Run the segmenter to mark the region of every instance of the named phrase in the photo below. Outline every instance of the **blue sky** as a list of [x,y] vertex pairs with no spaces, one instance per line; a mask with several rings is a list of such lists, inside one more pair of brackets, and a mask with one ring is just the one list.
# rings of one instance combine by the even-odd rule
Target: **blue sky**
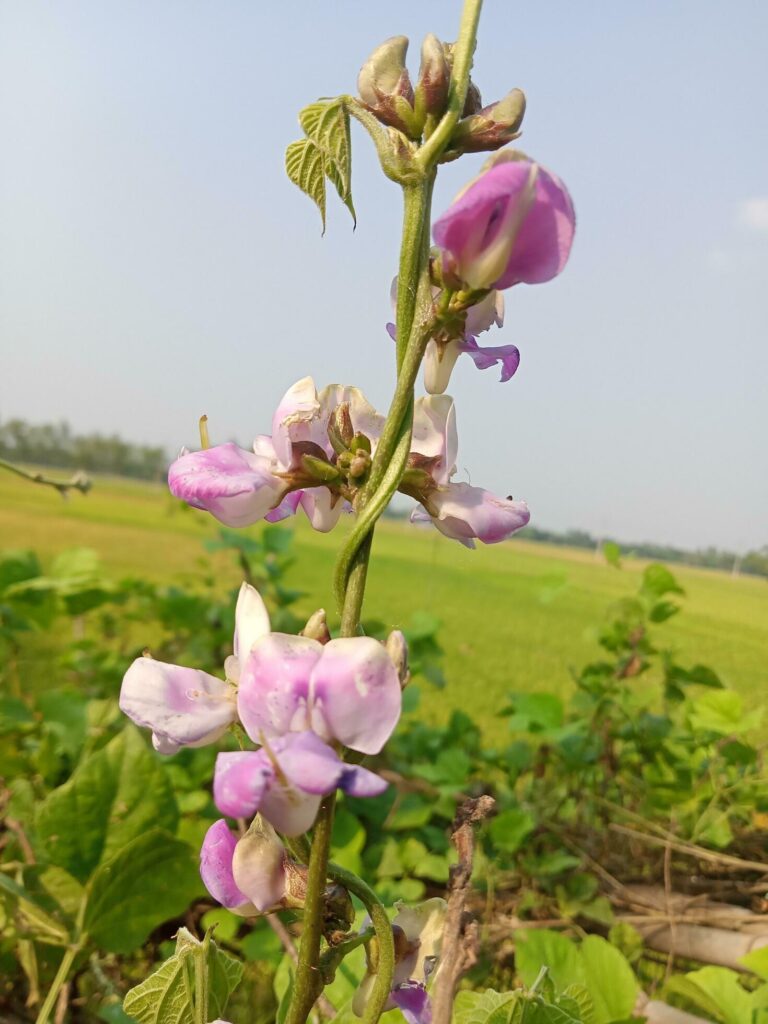
[[[412,38],[413,64],[426,31],[453,39],[460,9],[458,0],[263,4],[250,0],[58,0],[0,0],[0,418],[68,419],[77,430],[99,429],[174,448],[196,442],[196,417],[207,411],[214,441],[265,432],[280,394],[300,376],[359,384],[377,406],[385,406],[392,387],[392,349],[386,333],[389,282],[396,268],[400,213],[398,188],[380,176],[366,136],[354,133],[353,179],[359,226],[353,233],[345,210],[333,206],[324,239],[315,209],[283,176],[283,150],[298,134],[296,112],[315,98],[354,90],[357,69],[375,44],[399,32]],[[508,292],[506,324],[492,342],[515,342],[523,353],[520,371],[507,385],[461,359],[451,382],[459,413],[461,474],[476,484],[529,500],[535,525],[683,544],[747,547],[768,543],[766,448],[768,425],[768,138],[764,110],[768,5],[759,0],[543,1],[525,4],[486,0],[474,73],[486,103],[519,85],[529,97],[521,147],[567,181],[580,218],[571,262],[557,282]],[[436,213],[482,162],[480,156],[445,167],[436,191]]]

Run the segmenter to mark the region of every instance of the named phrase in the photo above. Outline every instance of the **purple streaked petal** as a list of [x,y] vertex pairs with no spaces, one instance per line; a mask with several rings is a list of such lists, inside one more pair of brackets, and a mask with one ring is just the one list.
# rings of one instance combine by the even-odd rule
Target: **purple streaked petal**
[[294,515],[299,507],[303,493],[302,489],[287,494],[279,505],[274,508],[264,517],[265,521],[273,524],[281,521]]
[[260,808],[262,815],[282,834],[290,837],[302,834],[313,826],[321,803],[321,796],[306,793],[302,790],[291,787],[287,789],[276,779],[266,792]]
[[520,358],[519,351],[515,345],[487,346],[483,347],[478,344],[474,337],[467,337],[464,341],[459,343],[459,350],[468,354],[479,369],[486,369],[500,363],[501,367],[500,383],[510,379],[518,369]]
[[244,818],[252,816],[261,807],[265,792],[273,780],[274,770],[263,750],[258,751],[221,752],[216,759],[213,786],[214,803],[222,813],[234,818]]
[[425,985],[415,980],[408,980],[395,987],[392,991],[391,998],[395,1005],[400,1009],[408,1024],[431,1024],[432,1018],[432,1009],[431,1004]]
[[544,283],[562,271],[570,253],[575,226],[575,216],[571,199],[563,183],[554,175],[527,159],[511,159],[496,164],[472,182],[434,225],[433,232],[436,243],[445,250],[459,275],[473,287],[507,288],[517,283]]
[[259,592],[252,586],[244,581],[238,595],[235,613],[235,628],[233,646],[234,654],[242,668],[253,646],[258,639],[268,634],[270,630],[269,614]]
[[292,731],[302,731],[309,727],[307,704],[309,695],[309,681],[312,670],[324,650],[323,645],[311,638],[272,633],[256,641],[241,671],[237,701],[239,716],[250,738],[255,742],[280,736]]
[[124,676],[120,692],[119,705],[122,711],[137,724],[152,729],[155,748],[162,753],[172,753],[181,746],[202,746],[217,740],[236,718],[235,691],[229,684],[200,670],[163,663],[147,657],[140,657],[134,661]]
[[464,483],[451,483],[434,492],[429,499],[431,507],[435,510],[432,520],[437,529],[446,536],[465,542],[477,539],[486,544],[499,543],[529,523],[530,514],[527,504],[523,501],[500,498],[483,489]]
[[396,341],[396,325],[392,322],[386,322],[385,328],[388,334],[393,341]]
[[287,735],[283,740],[275,742],[275,755],[280,768],[289,783],[307,793],[315,795],[325,795],[333,791],[337,786],[344,773],[344,765],[337,753],[314,733],[309,731]]
[[251,906],[248,896],[239,889],[233,874],[232,864],[237,841],[237,837],[229,828],[225,820],[220,819],[209,828],[203,840],[200,855],[200,872],[203,882],[211,896],[226,908],[243,912],[255,909]]
[[378,753],[391,734],[400,716],[402,699],[397,670],[383,646],[371,637],[334,639],[321,648],[322,654],[312,670],[310,692],[313,730],[322,734],[322,724],[326,727],[326,738],[333,738],[353,749],[368,754]]
[[376,797],[387,790],[389,783],[379,775],[361,766],[345,766],[338,787],[350,796],[360,798]]
[[232,443],[228,443],[207,449],[182,455],[170,466],[168,478],[171,493],[196,508],[207,511],[226,526],[237,527],[249,525],[262,519],[281,500],[285,490],[285,483],[274,475],[271,462],[263,457],[247,451]]

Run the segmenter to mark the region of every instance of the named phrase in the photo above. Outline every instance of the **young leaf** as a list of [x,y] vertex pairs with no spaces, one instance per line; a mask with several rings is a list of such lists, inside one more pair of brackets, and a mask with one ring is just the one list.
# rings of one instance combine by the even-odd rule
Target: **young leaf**
[[136,729],[129,725],[105,747],[86,759],[66,783],[50,793],[38,810],[37,830],[51,862],[68,871],[80,881],[85,883],[97,866],[149,828],[156,826],[175,831],[178,820],[178,811],[169,779],[157,756],[150,752]]
[[317,206],[320,212],[324,233],[326,225],[326,193],[323,154],[310,138],[290,143],[286,150],[285,161],[286,172],[290,180],[300,188]]
[[84,926],[94,943],[108,952],[127,953],[138,947],[152,930],[160,924],[182,913],[200,892],[201,886],[196,859],[191,847],[159,829],[151,829],[125,846],[110,860],[100,866],[94,875]]
[[506,1024],[509,1018],[513,1002],[517,999],[517,994],[513,992],[500,993],[490,989],[482,993],[469,991],[462,991],[458,993],[454,1005],[454,1011],[452,1024]]
[[[595,1024],[604,1024],[630,1017],[637,998],[639,986],[631,967],[623,954],[602,937],[595,935],[588,935],[581,944],[580,950],[586,981],[586,986],[593,998]],[[606,985],[606,979],[610,979],[610,983]]]

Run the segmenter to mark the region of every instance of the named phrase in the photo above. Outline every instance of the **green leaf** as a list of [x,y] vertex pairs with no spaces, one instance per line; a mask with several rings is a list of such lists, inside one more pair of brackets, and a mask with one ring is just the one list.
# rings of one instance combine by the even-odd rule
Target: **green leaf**
[[725,736],[744,733],[758,727],[762,720],[762,709],[757,709],[745,713],[742,698],[736,693],[729,690],[715,690],[703,695],[692,703],[689,718],[692,727]]
[[196,856],[191,847],[159,829],[151,829],[123,847],[113,858],[100,866],[94,875],[84,924],[84,928],[96,945],[109,952],[128,953],[138,947],[152,930],[160,924],[184,912],[201,890]]
[[657,562],[646,567],[643,576],[641,590],[646,596],[657,599],[668,593],[684,594],[685,592],[669,569]]
[[638,995],[639,986],[631,967],[622,953],[601,937],[596,935],[588,935],[581,944],[580,951],[584,972],[586,986],[593,999],[595,1024],[604,1024],[630,1017]]
[[488,831],[496,847],[505,852],[511,854],[516,853],[527,837],[535,828],[535,821],[530,813],[520,808],[511,808],[502,812],[490,822]]
[[68,928],[50,912],[48,907],[41,906],[41,901],[37,899],[22,886],[9,879],[5,874],[0,873],[0,888],[16,907],[19,917],[19,926],[24,933],[28,933],[41,942],[57,946],[66,946],[71,941]]
[[738,961],[752,972],[764,980],[768,980],[768,946],[751,951]]
[[504,1024],[508,1021],[512,1005],[518,996],[513,992],[500,993],[490,989],[481,993],[470,991],[461,991],[457,994],[454,1004],[452,1024]]
[[320,212],[324,233],[326,225],[326,194],[324,161],[322,152],[309,138],[291,143],[287,148],[285,156],[285,169],[290,180],[316,204]]
[[740,985],[737,973],[727,968],[709,966],[685,975],[673,976],[667,984],[667,989],[689,1001],[695,1008],[713,1016],[721,1024],[744,1024],[751,1019],[751,995]]
[[538,976],[542,966],[549,967],[549,975],[558,991],[564,989],[571,985],[583,985],[585,981],[585,974],[578,947],[575,943],[559,933],[546,929],[520,929],[515,932],[515,964],[517,972],[526,986],[531,987]]
[[157,756],[150,752],[136,729],[129,725],[106,746],[86,759],[65,784],[50,793],[37,811],[37,831],[51,862],[67,870],[81,882],[85,882],[97,866],[149,828],[158,826],[174,832],[178,821],[178,812],[169,779]]
[[328,101],[319,101],[304,108],[298,117],[307,137],[323,152],[325,174],[334,186],[341,200],[348,209],[355,223],[356,216],[351,194],[351,145],[349,116],[342,102],[336,99]]
[[74,577],[93,576],[97,574],[100,568],[98,553],[92,549],[84,547],[80,548],[72,548],[64,551],[56,558],[51,566],[50,575],[55,578],[68,580]]
[[11,585],[33,579],[41,575],[41,566],[35,553],[30,550],[6,550],[0,558],[0,594]]

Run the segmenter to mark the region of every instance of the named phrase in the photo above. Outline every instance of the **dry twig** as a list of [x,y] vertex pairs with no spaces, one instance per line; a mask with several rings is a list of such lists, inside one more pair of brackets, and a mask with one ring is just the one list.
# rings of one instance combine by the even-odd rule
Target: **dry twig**
[[474,855],[474,829],[495,812],[495,801],[489,795],[464,801],[458,809],[451,838],[458,855],[458,862],[451,868],[448,889],[448,901],[439,968],[433,990],[433,1024],[450,1024],[454,995],[459,980],[477,960],[478,927],[467,911]]

